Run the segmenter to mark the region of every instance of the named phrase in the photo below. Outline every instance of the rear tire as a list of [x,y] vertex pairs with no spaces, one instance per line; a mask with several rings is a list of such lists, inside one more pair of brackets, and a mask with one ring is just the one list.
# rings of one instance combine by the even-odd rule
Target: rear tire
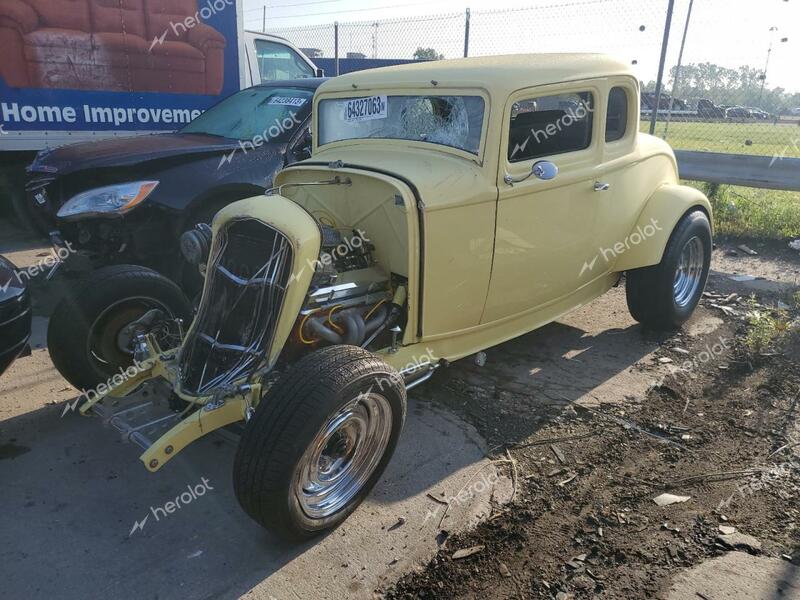
[[704,291],[709,272],[712,249],[712,236],[710,223],[705,213],[697,209],[684,216],[674,228],[659,265],[628,271],[626,277],[626,297],[629,310],[633,318],[648,328],[667,331],[677,329],[691,317]]
[[121,336],[126,325],[139,318],[152,308],[160,308],[170,318],[181,318],[189,325],[192,317],[191,306],[182,291],[173,282],[156,272],[141,266],[117,265],[99,269],[73,287],[55,309],[48,326],[48,346],[51,358],[57,369],[70,384],[81,390],[91,390],[133,364],[132,346],[126,346]]
[[235,493],[244,511],[262,526],[287,539],[306,539],[338,526],[357,508],[381,476],[396,447],[406,415],[406,391],[402,378],[396,371],[373,354],[353,346],[331,346],[310,354],[295,364],[263,398],[245,429],[236,454],[233,476]]

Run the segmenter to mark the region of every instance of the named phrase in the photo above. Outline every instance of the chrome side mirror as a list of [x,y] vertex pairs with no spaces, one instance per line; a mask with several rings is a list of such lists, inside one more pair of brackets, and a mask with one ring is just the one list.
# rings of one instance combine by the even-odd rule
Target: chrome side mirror
[[515,183],[520,183],[528,179],[533,176],[541,180],[548,181],[553,179],[557,176],[559,171],[557,165],[549,161],[539,161],[533,164],[530,174],[516,180],[511,174],[506,174],[504,178],[504,182],[509,185],[513,185]]
[[554,163],[547,161],[539,161],[532,166],[532,174],[539,179],[547,181],[553,179],[558,175],[559,169]]

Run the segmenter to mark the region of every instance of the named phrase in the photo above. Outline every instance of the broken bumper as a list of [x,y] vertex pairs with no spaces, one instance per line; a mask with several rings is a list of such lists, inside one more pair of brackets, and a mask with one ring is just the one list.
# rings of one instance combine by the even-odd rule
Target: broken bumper
[[[226,426],[247,419],[251,409],[261,397],[261,385],[243,385],[228,394],[201,398],[185,395],[176,390],[176,356],[160,352],[154,339],[148,337],[147,344],[149,359],[139,362],[140,368],[136,374],[119,385],[109,388],[106,393],[95,396],[79,409],[83,415],[94,414],[119,431],[124,440],[135,443],[146,451],[139,458],[150,472],[155,472],[191,443],[209,433]],[[166,384],[167,392],[171,391],[187,405],[182,412],[175,412],[166,398],[169,394],[140,393],[141,386],[146,382],[160,380]]]

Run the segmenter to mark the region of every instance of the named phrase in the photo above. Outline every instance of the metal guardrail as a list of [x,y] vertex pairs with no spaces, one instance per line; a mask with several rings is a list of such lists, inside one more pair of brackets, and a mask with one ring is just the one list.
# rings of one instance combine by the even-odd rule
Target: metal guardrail
[[800,191],[800,158],[742,155],[679,150],[675,150],[679,168],[679,172],[682,179],[759,188]]

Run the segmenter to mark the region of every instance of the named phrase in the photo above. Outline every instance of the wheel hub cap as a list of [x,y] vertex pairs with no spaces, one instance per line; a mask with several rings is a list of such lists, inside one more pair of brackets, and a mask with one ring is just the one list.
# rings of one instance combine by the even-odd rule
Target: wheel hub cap
[[692,301],[701,283],[704,268],[705,256],[704,247],[699,237],[692,237],[685,245],[681,253],[675,277],[673,289],[674,300],[678,306],[685,307]]
[[311,519],[321,519],[330,517],[342,509],[357,496],[377,467],[388,445],[392,429],[392,412],[388,401],[381,395],[367,392],[350,402],[328,420],[307,449],[298,466],[294,491],[303,511]]

